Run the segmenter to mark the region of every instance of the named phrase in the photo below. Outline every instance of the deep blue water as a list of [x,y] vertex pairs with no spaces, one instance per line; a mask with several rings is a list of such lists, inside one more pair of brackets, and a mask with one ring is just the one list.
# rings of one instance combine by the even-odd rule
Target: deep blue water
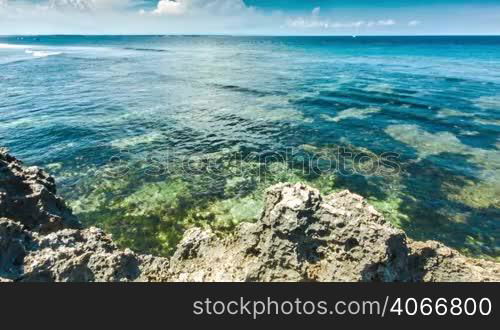
[[[500,250],[500,37],[266,37],[188,36],[34,36],[30,37],[0,37],[0,143],[29,164],[44,166],[57,177],[61,192],[85,222],[105,227],[121,240],[122,244],[139,250],[167,253],[186,227],[200,223],[226,229],[241,221],[252,221],[257,217],[264,187],[279,181],[306,181],[326,192],[347,188],[366,197],[394,223],[417,239],[436,239],[475,256],[499,257]],[[287,152],[290,148],[301,157],[325,157],[338,148],[354,154],[376,156],[397,153],[397,173],[388,175],[363,171],[341,173],[334,171],[298,172],[297,159],[282,166],[276,163],[263,177],[260,167],[262,163],[246,156]],[[216,171],[178,169],[186,158],[193,160],[211,159],[217,162]],[[236,154],[247,157],[237,172],[227,159]],[[166,172],[161,164],[172,166]]]

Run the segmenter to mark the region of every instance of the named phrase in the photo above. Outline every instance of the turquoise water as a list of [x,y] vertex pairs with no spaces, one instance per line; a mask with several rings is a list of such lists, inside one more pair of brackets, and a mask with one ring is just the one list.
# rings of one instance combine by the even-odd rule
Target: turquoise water
[[[143,252],[169,254],[184,230],[191,225],[211,226],[225,232],[241,221],[255,221],[261,208],[264,188],[279,181],[306,182],[327,193],[345,188],[369,198],[372,204],[414,239],[436,239],[475,257],[500,257],[500,37],[238,37],[150,36],[99,37],[87,36],[44,36],[36,37],[0,37],[0,142],[28,164],[43,166],[56,176],[62,194],[86,223],[106,228],[124,245]],[[368,170],[376,159],[378,171]],[[332,159],[343,166],[330,167]]]

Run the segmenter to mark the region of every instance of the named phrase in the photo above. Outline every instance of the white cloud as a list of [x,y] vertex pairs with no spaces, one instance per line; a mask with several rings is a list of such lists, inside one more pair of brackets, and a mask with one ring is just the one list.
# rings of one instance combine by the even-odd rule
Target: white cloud
[[180,1],[164,0],[160,0],[157,5],[156,9],[152,12],[155,14],[162,15],[179,15],[184,14],[187,10],[187,1]]
[[47,8],[52,8],[58,10],[68,10],[89,11],[110,10],[114,10],[123,9],[128,7],[132,4],[134,0],[49,0],[47,4]]
[[417,20],[413,20],[409,22],[408,21],[408,26],[412,27],[417,26],[421,24],[421,22]]
[[286,25],[291,28],[302,29],[331,29],[360,28],[383,27],[391,26],[396,25],[395,21],[391,19],[379,20],[370,20],[366,21],[364,20],[352,21],[348,22],[336,21],[329,19],[322,19],[317,16],[319,15],[312,15],[309,17],[299,17],[288,19]]
[[62,12],[78,12],[82,13],[106,11],[120,12],[136,4],[142,3],[142,0],[47,0],[35,2],[23,1],[18,1],[0,0],[0,7],[12,14],[26,15],[28,17],[32,14],[42,14]]
[[50,0],[48,4],[48,8],[53,8],[57,10],[65,10],[69,9],[74,10],[74,9],[84,11],[88,11],[92,10],[92,6],[93,4],[91,0]]
[[376,22],[375,21],[375,25],[382,26],[391,26],[396,24],[396,22],[395,21],[391,19],[386,19],[388,20],[380,20]]
[[321,14],[321,7],[315,7],[309,16],[304,17],[300,16],[290,17],[286,20],[286,27],[296,29],[324,30],[335,29],[354,29],[378,27],[384,27],[396,25],[396,21],[392,19],[374,20],[367,20],[345,21],[338,21],[328,18],[324,18]]
[[231,16],[246,13],[254,12],[253,8],[246,5],[243,0],[160,0],[152,13],[158,15],[172,15],[176,16],[183,15],[202,15],[206,14],[227,15]]
[[8,0],[0,0],[0,10],[2,10],[2,8],[6,8],[8,5]]

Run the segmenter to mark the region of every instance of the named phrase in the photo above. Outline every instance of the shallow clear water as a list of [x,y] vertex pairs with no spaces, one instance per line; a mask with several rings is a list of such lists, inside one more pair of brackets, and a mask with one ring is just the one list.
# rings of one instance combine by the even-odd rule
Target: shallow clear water
[[41,37],[0,37],[0,142],[28,164],[43,166],[57,177],[61,193],[86,223],[101,226],[113,233],[122,244],[141,251],[169,254],[184,229],[192,225],[204,225],[227,231],[240,221],[253,221],[259,216],[264,188],[279,181],[308,182],[326,193],[347,188],[368,198],[390,221],[406,230],[413,239],[435,239],[475,256],[499,258],[500,250],[500,37],[226,37],[158,36],[101,37],[45,36]]

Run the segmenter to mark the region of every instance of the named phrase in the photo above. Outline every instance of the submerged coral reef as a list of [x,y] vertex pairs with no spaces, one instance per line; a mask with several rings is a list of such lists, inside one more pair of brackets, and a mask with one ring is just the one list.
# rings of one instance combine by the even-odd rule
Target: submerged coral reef
[[[323,196],[316,189],[300,184],[278,184],[266,191],[263,211],[256,222],[239,224],[229,235],[220,236],[211,229],[196,227],[186,230],[171,259],[138,254],[127,249],[122,251],[103,230],[92,227],[84,229],[61,198],[57,196],[53,178],[40,169],[23,167],[22,163],[4,150],[0,150],[0,281],[282,281],[500,281],[500,263],[468,258],[437,242],[416,242],[408,238],[403,231],[393,226],[360,196],[346,191]],[[129,211],[135,212],[132,203]]]

